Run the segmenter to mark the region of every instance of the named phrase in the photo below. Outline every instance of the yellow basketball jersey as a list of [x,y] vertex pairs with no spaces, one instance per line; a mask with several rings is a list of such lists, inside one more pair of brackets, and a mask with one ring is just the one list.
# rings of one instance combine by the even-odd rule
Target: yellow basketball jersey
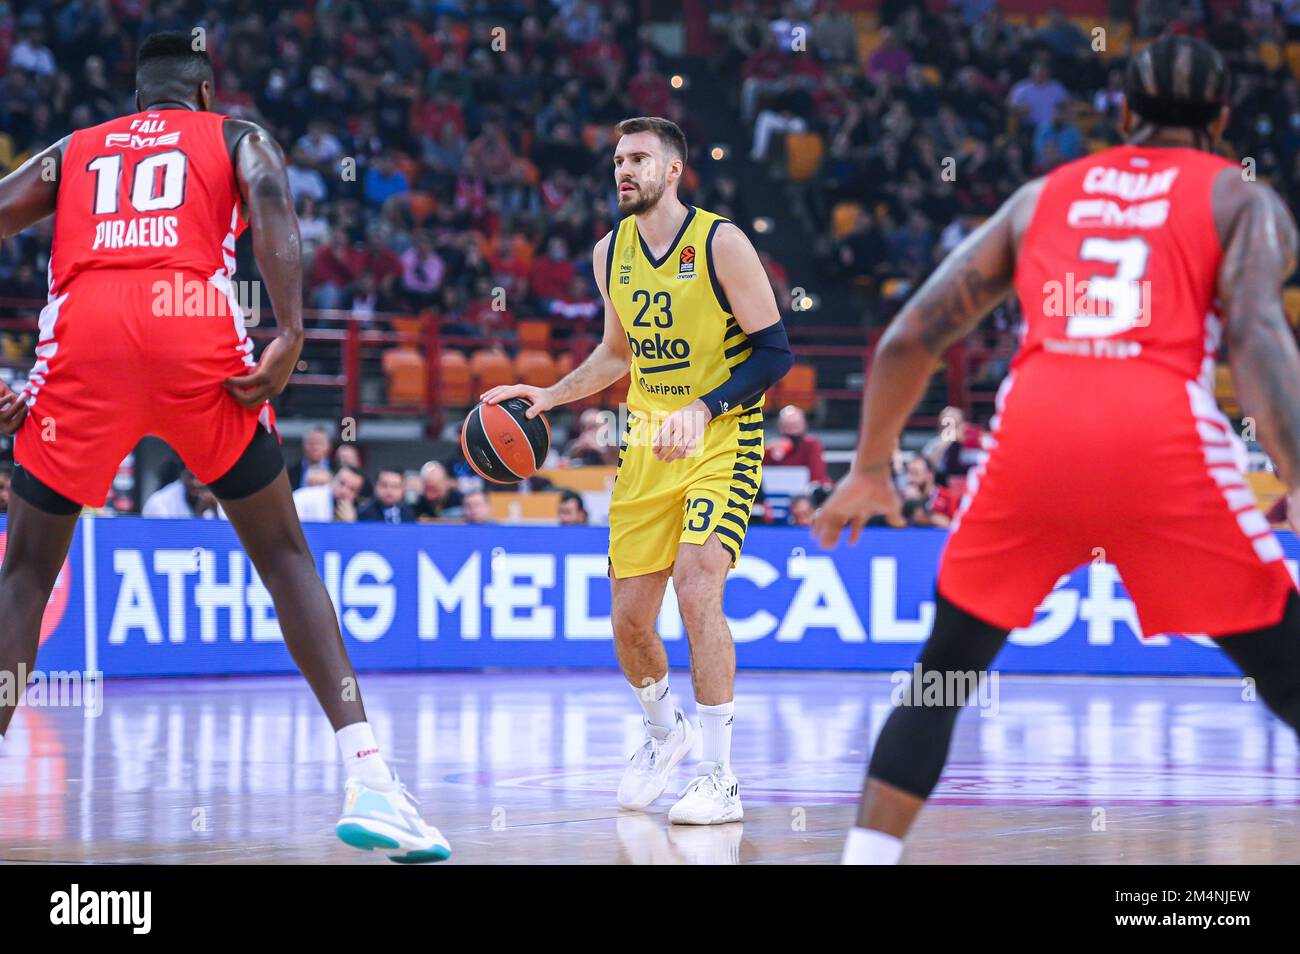
[[[667,415],[703,396],[728,379],[730,369],[750,355],[749,340],[732,315],[713,265],[711,246],[717,227],[728,220],[706,210],[690,207],[679,232],[663,258],[655,260],[639,234],[635,215],[623,218],[614,232],[607,251],[606,276],[608,293],[628,339],[632,354],[631,380],[627,401],[630,410],[653,416]],[[762,406],[762,395],[724,412],[725,417]]]

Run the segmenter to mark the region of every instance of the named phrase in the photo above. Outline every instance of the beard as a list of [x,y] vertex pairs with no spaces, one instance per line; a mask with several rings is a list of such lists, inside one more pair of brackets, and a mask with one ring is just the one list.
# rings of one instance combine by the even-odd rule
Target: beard
[[619,191],[618,196],[618,207],[620,212],[626,215],[638,215],[647,212],[654,207],[665,191],[666,181],[660,181],[639,186],[637,190],[629,195]]

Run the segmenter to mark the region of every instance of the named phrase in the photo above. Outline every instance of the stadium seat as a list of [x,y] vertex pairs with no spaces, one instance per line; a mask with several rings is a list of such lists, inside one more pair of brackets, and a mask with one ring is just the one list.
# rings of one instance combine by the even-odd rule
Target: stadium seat
[[1283,299],[1284,309],[1289,322],[1293,328],[1300,327],[1300,287],[1286,287],[1283,291]]
[[923,65],[921,68],[921,74],[931,86],[938,87],[942,87],[943,83],[943,77],[941,71],[936,67],[932,65]]
[[470,368],[473,378],[475,393],[481,393],[492,387],[516,383],[514,379],[514,368],[511,359],[502,351],[482,349],[474,352],[470,359]]
[[549,351],[551,344],[551,328],[549,322],[536,320],[520,320],[516,326],[520,347],[527,349],[537,349]]
[[808,132],[793,132],[786,135],[787,174],[792,181],[799,182],[809,181],[817,174],[824,152],[824,142],[820,134]]
[[426,362],[418,351],[404,347],[386,349],[382,355],[382,366],[386,381],[388,403],[398,405],[423,404],[426,394]]
[[1285,59],[1292,75],[1295,79],[1300,79],[1300,42],[1293,41],[1287,43],[1285,47]]
[[1267,511],[1276,500],[1286,492],[1285,484],[1273,473],[1268,471],[1248,471],[1245,476],[1248,484],[1254,493],[1259,509]]
[[464,355],[460,351],[448,350],[441,353],[438,391],[441,402],[445,405],[455,407],[466,407],[474,403],[476,395],[473,393],[470,367]]
[[816,405],[816,369],[812,364],[796,363],[785,377],[778,383],[776,402],[779,406],[792,404],[806,411],[812,411]]
[[1261,63],[1265,69],[1271,72],[1279,70],[1283,62],[1283,55],[1281,46],[1275,42],[1263,42],[1257,48]]
[[403,346],[412,346],[421,340],[423,329],[423,320],[418,317],[395,317],[391,319],[393,330],[401,337]]
[[521,383],[537,387],[548,387],[558,380],[554,358],[546,350],[526,349],[519,352],[515,360],[516,379]]
[[859,214],[863,211],[861,204],[853,201],[844,201],[836,204],[832,211],[832,232],[835,239],[839,240],[850,234],[856,226]]
[[535,522],[552,524],[557,523],[560,492],[543,491],[524,494],[512,492],[491,491],[487,495],[493,522],[508,524],[526,522]]
[[567,350],[560,353],[556,356],[556,369],[558,378],[562,378],[574,369],[578,363],[572,351]]
[[1231,418],[1236,418],[1240,416],[1240,407],[1237,402],[1230,369],[1226,364],[1221,363],[1216,366],[1215,381],[1215,397],[1224,413]]

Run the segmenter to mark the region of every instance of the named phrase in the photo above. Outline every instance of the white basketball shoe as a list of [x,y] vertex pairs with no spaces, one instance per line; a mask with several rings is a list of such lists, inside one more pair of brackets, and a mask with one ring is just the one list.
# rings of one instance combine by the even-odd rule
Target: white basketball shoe
[[394,774],[391,787],[377,790],[356,779],[348,779],[345,789],[345,807],[336,827],[337,836],[350,846],[363,850],[381,850],[392,861],[404,864],[416,864],[446,860],[451,854],[449,843],[437,828],[424,822],[420,815],[419,804]]
[[646,723],[646,739],[631,757],[631,763],[625,771],[619,785],[617,795],[618,805],[627,810],[643,810],[659,798],[667,787],[673,769],[692,750],[696,732],[681,710],[675,710],[675,725],[669,730]]
[[715,765],[712,770],[693,779],[683,792],[680,799],[669,811],[669,821],[674,824],[695,825],[720,825],[743,820],[743,810],[738,792],[738,780],[730,770],[720,765]]

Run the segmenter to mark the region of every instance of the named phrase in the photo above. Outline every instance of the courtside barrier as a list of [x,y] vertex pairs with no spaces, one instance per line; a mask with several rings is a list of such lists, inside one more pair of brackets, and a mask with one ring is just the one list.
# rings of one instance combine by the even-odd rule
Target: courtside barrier
[[[349,652],[359,670],[514,668],[613,668],[605,528],[429,525],[307,525],[315,559],[337,608]],[[268,594],[224,521],[83,518],[44,620],[41,669],[101,671],[106,677],[293,672]],[[928,529],[868,529],[857,547],[822,551],[803,529],[754,526],[728,586],[724,606],[735,634],[739,667],[775,669],[893,670],[911,667],[932,618],[935,567],[946,533]],[[1035,625],[1015,632],[997,664],[1001,672],[1226,675],[1235,671],[1204,636],[1139,638],[1134,610],[1113,567],[1098,561],[1064,578],[1041,605]],[[674,667],[689,662],[685,636],[671,588],[658,624]],[[1278,534],[1294,577],[1300,543],[1285,531]]]

